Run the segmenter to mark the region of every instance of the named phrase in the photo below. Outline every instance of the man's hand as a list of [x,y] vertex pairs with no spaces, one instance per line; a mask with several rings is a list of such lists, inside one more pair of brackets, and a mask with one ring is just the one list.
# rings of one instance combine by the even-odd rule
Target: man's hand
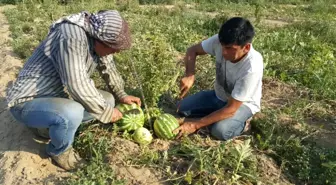
[[120,100],[121,103],[130,104],[135,103],[140,106],[141,106],[141,102],[140,98],[132,96],[127,96],[121,99]]
[[184,123],[172,132],[175,134],[179,133],[178,134],[176,138],[177,138],[177,139],[184,135],[188,135],[193,133],[196,132],[197,129],[196,124],[197,126],[197,122],[186,122]]
[[185,96],[192,86],[194,82],[195,78],[194,75],[190,75],[192,76],[187,76],[182,78],[180,84],[180,97],[181,99]]
[[121,119],[123,115],[122,114],[117,108],[114,108],[113,111],[112,115],[112,119],[111,122],[113,123]]

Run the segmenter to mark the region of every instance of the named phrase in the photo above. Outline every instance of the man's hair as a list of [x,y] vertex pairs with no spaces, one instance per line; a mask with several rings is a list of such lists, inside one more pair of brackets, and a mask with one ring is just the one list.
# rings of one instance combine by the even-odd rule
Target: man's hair
[[219,40],[222,45],[236,44],[240,46],[243,46],[248,43],[251,43],[253,38],[255,34],[254,28],[253,27],[249,20],[245,19],[241,17],[233,17],[225,22],[221,27],[218,36],[219,36]]

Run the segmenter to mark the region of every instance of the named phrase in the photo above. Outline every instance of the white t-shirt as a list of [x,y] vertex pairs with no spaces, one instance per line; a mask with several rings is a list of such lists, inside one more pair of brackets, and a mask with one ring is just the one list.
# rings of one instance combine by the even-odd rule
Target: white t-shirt
[[237,63],[233,63],[223,57],[222,52],[222,47],[219,41],[218,34],[213,36],[202,42],[202,46],[204,51],[211,55],[216,57],[216,79],[214,87],[217,97],[223,101],[227,101],[230,96],[235,99],[242,102],[251,109],[252,115],[260,111],[260,105],[262,93],[263,62],[263,59],[260,53],[258,52],[252,47],[246,56]]

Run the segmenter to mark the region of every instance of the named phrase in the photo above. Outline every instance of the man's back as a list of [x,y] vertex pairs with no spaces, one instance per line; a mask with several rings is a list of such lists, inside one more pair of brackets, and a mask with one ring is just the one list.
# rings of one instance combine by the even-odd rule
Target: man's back
[[[75,52],[82,51],[79,53],[86,55],[81,57],[86,59],[85,64],[87,73],[91,74],[97,66],[92,57],[93,55],[89,48],[92,44],[86,35],[85,31],[78,26],[70,23],[63,23],[48,34],[47,38],[40,44],[24,65],[20,72],[17,80],[7,94],[7,100],[10,107],[21,102],[27,101],[37,97],[63,97],[67,99],[68,95],[65,90],[60,76],[58,66],[60,65],[54,65],[60,61],[60,53],[66,53],[67,49],[64,47],[70,47]],[[69,56],[67,64],[71,65],[74,59]],[[69,66],[61,66],[65,68]]]

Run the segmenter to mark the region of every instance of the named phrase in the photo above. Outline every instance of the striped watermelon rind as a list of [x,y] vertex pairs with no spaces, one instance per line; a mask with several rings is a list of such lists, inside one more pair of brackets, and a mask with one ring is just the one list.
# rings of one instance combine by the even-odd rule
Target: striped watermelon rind
[[[118,122],[117,120],[117,125],[121,131],[132,131],[137,129],[141,127],[143,127],[145,120],[144,114],[141,108],[136,104],[120,104],[115,107],[123,114],[122,120],[121,118]],[[139,114],[135,114],[131,113],[125,114],[125,112],[133,109],[137,109],[141,112]]]
[[136,129],[133,134],[133,140],[137,143],[141,145],[147,145],[151,143],[153,139],[152,135],[149,130],[143,127]]
[[162,139],[169,139],[169,140],[174,138],[177,136],[172,131],[179,127],[179,125],[178,121],[175,117],[170,114],[165,113],[157,117],[157,118],[154,123],[154,132],[156,136]]
[[132,104],[119,104],[115,107],[122,113],[123,113],[129,110],[136,109],[137,109],[142,113],[143,113],[142,109],[136,104],[134,103]]

